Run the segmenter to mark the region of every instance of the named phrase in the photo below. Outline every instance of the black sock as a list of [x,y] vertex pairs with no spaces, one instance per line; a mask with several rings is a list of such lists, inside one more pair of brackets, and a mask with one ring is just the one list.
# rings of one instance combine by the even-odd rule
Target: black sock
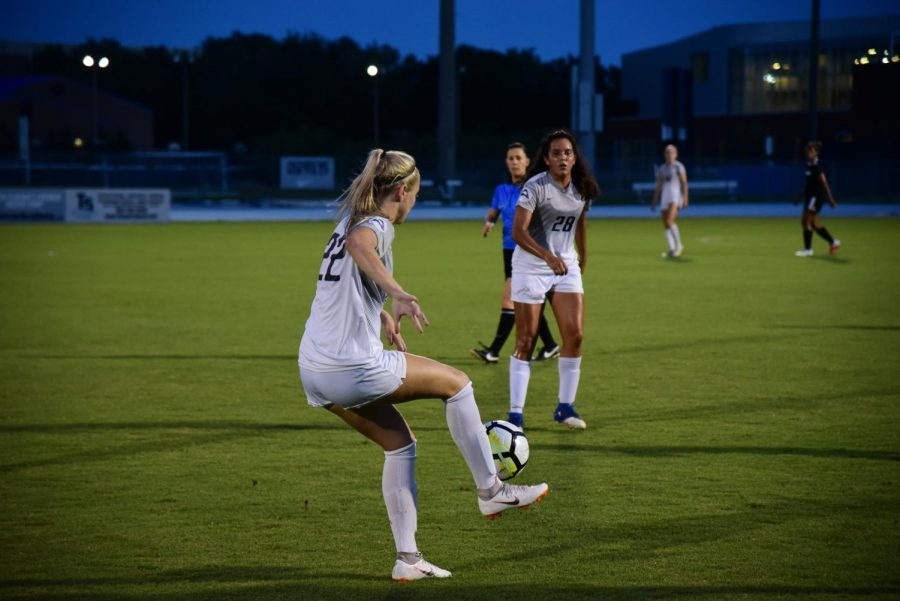
[[544,317],[543,312],[540,317],[538,332],[543,344],[546,349],[551,349],[557,346],[545,317]]
[[811,248],[812,240],[812,231],[804,229],[803,235],[804,239],[804,247],[807,251]]
[[817,234],[829,243],[830,245],[834,243],[834,239],[825,227],[820,228],[815,230]]
[[499,355],[500,352],[515,324],[515,315],[514,310],[502,309],[495,338],[490,347],[490,352],[494,355]]

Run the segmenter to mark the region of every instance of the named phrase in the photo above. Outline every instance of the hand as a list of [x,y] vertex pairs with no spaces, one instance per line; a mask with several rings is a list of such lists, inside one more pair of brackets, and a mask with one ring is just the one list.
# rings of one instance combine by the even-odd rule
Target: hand
[[686,197],[685,197],[683,202],[682,209],[687,208],[689,204],[688,198]]
[[399,351],[406,352],[407,346],[399,332],[399,328],[396,327],[396,323],[391,315],[384,311],[380,314],[382,330],[389,345],[395,345]]
[[416,297],[405,292],[401,292],[393,296],[392,308],[394,323],[394,334],[399,336],[400,330],[400,319],[405,314],[413,323],[419,333],[424,333],[424,325],[431,325],[419,306]]
[[567,274],[568,270],[567,266],[563,259],[556,255],[552,255],[545,260],[547,264],[551,269],[555,275],[563,275]]
[[494,225],[494,223],[486,220],[484,223],[483,228],[483,237],[487,237],[487,236],[491,231]]
[[582,274],[583,275],[585,271],[586,265],[586,256],[585,258],[579,257],[579,267]]
[[836,201],[832,199],[830,202],[832,209],[836,209],[837,207],[838,206]]

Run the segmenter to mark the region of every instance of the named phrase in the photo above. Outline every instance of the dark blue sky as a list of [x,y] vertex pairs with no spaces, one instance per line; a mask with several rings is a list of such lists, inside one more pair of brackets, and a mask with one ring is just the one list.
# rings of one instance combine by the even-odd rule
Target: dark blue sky
[[[89,38],[113,38],[128,46],[161,45],[180,47],[198,46],[207,36],[224,37],[234,31],[266,33],[279,39],[289,32],[316,33],[331,39],[347,35],[364,46],[372,43],[389,44],[404,54],[411,53],[421,58],[438,52],[438,0],[97,0],[1,0],[0,40],[80,43]],[[665,43],[723,24],[809,19],[811,0],[597,0],[597,52],[604,64],[620,64],[622,53]],[[542,59],[550,59],[578,53],[578,0],[457,0],[457,43],[498,50],[534,48]],[[822,19],[900,14],[900,3],[896,0],[821,0]]]

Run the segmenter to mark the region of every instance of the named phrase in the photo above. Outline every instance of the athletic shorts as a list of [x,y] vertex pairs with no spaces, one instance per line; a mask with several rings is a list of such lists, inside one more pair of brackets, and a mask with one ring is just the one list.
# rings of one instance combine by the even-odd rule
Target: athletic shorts
[[308,404],[314,407],[326,407],[334,403],[346,409],[359,407],[368,404],[394,392],[401,384],[406,375],[407,364],[405,354],[394,350],[383,350],[379,359],[380,365],[373,368],[360,368],[336,371],[314,371],[300,366],[300,376],[302,385],[307,396]]
[[508,249],[504,248],[503,251],[504,271],[505,277],[507,279],[511,278],[512,274],[512,256],[515,249]]
[[543,304],[551,291],[565,293],[584,293],[580,268],[576,265],[569,267],[568,273],[564,275],[538,275],[513,273],[511,283],[511,297],[513,301],[528,304]]
[[664,211],[674,204],[679,209],[683,207],[683,198],[680,197],[676,199],[664,195],[663,199],[661,200],[660,207],[661,210]]
[[809,212],[817,213],[823,208],[824,200],[816,196],[812,196],[806,200],[805,207]]

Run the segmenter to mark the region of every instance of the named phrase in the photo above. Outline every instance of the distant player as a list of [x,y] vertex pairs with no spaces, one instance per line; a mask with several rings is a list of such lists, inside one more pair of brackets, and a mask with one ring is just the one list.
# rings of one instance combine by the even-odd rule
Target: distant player
[[833,238],[826,228],[821,224],[819,214],[826,200],[832,208],[836,208],[837,204],[833,197],[825,174],[819,162],[822,145],[820,141],[811,141],[804,147],[807,161],[804,187],[801,195],[804,203],[804,208],[801,219],[803,234],[804,248],[795,252],[795,256],[804,257],[813,256],[812,241],[813,230],[829,244],[830,254],[834,255],[840,247],[840,241]]
[[514,217],[512,236],[517,245],[512,260],[511,296],[515,306],[516,326],[516,350],[510,361],[510,421],[522,427],[524,408],[531,371],[530,364],[542,306],[549,292],[553,291],[551,303],[563,340],[558,366],[559,378],[558,404],[553,415],[557,422],[574,429],[583,429],[587,426],[573,407],[580,377],[584,313],[582,276],[587,260],[586,235],[586,213],[599,188],[571,133],[560,129],[545,137],[520,194]]
[[[490,346],[471,350],[472,354],[489,364],[498,362],[500,352],[515,324],[514,306],[510,294],[510,280],[512,272],[512,256],[516,245],[511,236],[513,218],[520,191],[525,179],[529,161],[524,144],[516,142],[509,145],[506,152],[506,165],[510,179],[509,183],[500,184],[496,188],[484,223],[482,232],[485,237],[490,233],[498,219],[502,219],[503,229],[503,252],[505,281],[501,303],[501,313],[495,337]],[[559,355],[559,347],[553,337],[542,310],[538,329],[543,345],[533,359],[539,361],[555,358]]]
[[[420,333],[428,322],[415,296],[406,292],[392,276],[394,225],[403,223],[416,201],[421,179],[413,157],[405,153],[376,149],[370,152],[362,173],[355,178],[343,199],[341,219],[325,246],[314,299],[299,348],[300,378],[310,406],[326,408],[384,450],[382,490],[398,554],[391,575],[397,581],[450,577],[451,573],[424,560],[417,546],[417,487],[415,478],[416,444],[412,431],[394,404],[425,398],[443,399],[448,427],[476,482],[480,512],[490,518],[509,508],[529,506],[547,494],[548,485],[518,486],[500,483],[487,436],[468,376],[452,367],[406,352],[406,345],[400,333],[400,317],[407,316]],[[398,351],[383,349],[380,330],[389,344],[397,345]],[[392,300],[392,315],[383,308],[389,296]]]
[[676,220],[679,210],[688,206],[688,185],[685,166],[677,160],[678,153],[676,147],[670,144],[666,146],[664,152],[665,162],[657,169],[655,189],[650,208],[654,212],[658,202],[661,198],[660,209],[668,250],[662,254],[667,257],[680,257],[684,250]]

